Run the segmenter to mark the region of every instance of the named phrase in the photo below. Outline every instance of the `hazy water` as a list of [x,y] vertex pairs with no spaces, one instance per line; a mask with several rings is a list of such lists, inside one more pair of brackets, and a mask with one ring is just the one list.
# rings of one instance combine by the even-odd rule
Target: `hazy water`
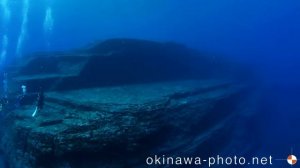
[[[91,0],[87,1],[77,0],[6,0],[8,8],[1,8],[1,26],[1,39],[7,36],[8,40],[6,59],[14,59],[18,52],[25,53],[42,50],[61,50],[80,47],[94,41],[117,37],[139,38],[162,41],[177,41],[200,50],[225,55],[233,59],[245,62],[251,66],[255,67],[257,73],[262,79],[261,86],[263,94],[260,111],[263,124],[261,129],[264,133],[263,140],[267,149],[273,152],[283,152],[291,147],[299,148],[300,136],[294,133],[300,126],[298,122],[300,118],[299,98],[300,86],[300,48],[300,9],[300,0],[216,0],[191,0],[187,1],[177,0],[153,0],[149,1],[135,0]],[[5,14],[9,9],[11,14],[9,20]],[[4,41],[0,48],[6,47]]]

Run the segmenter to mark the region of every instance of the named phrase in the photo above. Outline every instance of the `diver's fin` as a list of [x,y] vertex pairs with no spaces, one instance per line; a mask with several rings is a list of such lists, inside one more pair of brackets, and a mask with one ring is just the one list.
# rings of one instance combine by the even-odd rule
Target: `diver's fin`
[[38,107],[36,107],[34,113],[33,112],[32,117],[36,117],[35,116],[38,110]]

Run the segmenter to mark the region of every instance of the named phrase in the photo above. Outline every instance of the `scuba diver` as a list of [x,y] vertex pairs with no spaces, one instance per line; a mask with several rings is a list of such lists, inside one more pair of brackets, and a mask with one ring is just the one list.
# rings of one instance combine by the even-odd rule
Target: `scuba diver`
[[26,99],[25,99],[27,95],[27,86],[23,84],[22,86],[21,84],[21,93],[17,96],[15,104],[15,108],[17,108],[24,104],[25,101],[26,103]]
[[37,113],[38,112],[43,109],[44,103],[44,93],[42,88],[40,88],[40,90],[37,96],[36,105],[36,107],[34,113],[33,112],[32,117],[35,117]]

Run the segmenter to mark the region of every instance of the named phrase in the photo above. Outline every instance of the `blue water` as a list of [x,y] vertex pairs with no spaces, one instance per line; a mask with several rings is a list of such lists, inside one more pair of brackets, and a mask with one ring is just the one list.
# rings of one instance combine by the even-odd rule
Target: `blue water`
[[[94,41],[117,37],[124,37],[164,41],[176,41],[206,52],[216,53],[247,64],[253,67],[261,80],[260,87],[262,91],[261,109],[259,111],[262,124],[260,130],[264,133],[259,135],[263,140],[264,147],[260,147],[263,151],[277,154],[286,153],[293,147],[299,154],[300,146],[300,137],[298,133],[300,116],[300,56],[300,0],[190,0],[186,1],[178,0],[153,0],[149,1],[133,0],[91,0],[87,1],[73,0],[7,0],[7,6],[3,5],[6,0],[0,0],[2,4],[0,8],[0,39],[0,49],[8,51],[2,61],[2,65],[36,51],[64,50],[78,48]],[[4,14],[7,9],[10,13],[9,17]],[[4,35],[7,39],[7,47],[5,44]]]
[[5,162],[2,155],[0,155],[0,168],[5,168]]

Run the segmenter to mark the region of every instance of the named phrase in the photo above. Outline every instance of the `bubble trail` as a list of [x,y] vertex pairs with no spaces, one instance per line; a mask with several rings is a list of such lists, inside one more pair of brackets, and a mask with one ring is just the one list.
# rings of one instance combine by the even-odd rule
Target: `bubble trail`
[[6,59],[7,55],[8,39],[7,31],[9,22],[10,20],[11,10],[10,12],[8,0],[1,0],[0,3],[1,9],[2,7],[3,14],[2,21],[3,19],[2,26],[3,34],[1,38],[2,40],[1,46],[2,44],[0,58],[1,63]]
[[8,4],[8,0],[2,0],[0,1],[1,5],[1,6],[3,10],[3,18],[4,22],[6,22],[7,23],[10,19],[10,14],[11,14],[10,10],[8,6],[10,6]]
[[47,47],[49,48],[50,46],[49,38],[50,38],[53,28],[54,21],[53,18],[52,14],[52,10],[50,6],[48,6],[45,13],[44,24],[43,24],[45,36],[46,38]]
[[4,35],[2,39],[2,48],[0,58],[2,63],[5,59],[7,54],[8,39],[7,35]]
[[46,13],[44,21],[44,29],[45,33],[50,33],[52,31],[53,27],[53,21],[54,23],[52,15],[52,11],[51,7],[49,7],[46,9]]
[[27,26],[28,18],[29,4],[29,0],[23,0],[23,6],[22,19],[21,30],[20,34],[18,38],[16,50],[16,54],[17,56],[21,56],[22,52],[22,49],[25,38],[27,34]]

